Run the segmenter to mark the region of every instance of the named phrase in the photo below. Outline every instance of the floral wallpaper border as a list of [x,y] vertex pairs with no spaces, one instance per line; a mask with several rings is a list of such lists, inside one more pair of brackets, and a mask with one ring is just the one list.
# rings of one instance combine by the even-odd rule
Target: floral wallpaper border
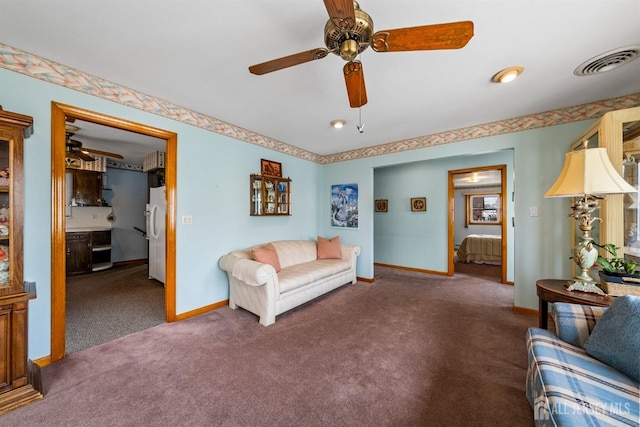
[[612,110],[634,107],[640,105],[640,93],[633,94],[621,97],[525,116],[429,135],[338,153],[322,156],[282,142],[203,114],[94,76],[0,43],[0,67],[15,72],[154,114],[236,139],[317,163],[326,164],[394,153],[468,140],[591,119],[595,119]]

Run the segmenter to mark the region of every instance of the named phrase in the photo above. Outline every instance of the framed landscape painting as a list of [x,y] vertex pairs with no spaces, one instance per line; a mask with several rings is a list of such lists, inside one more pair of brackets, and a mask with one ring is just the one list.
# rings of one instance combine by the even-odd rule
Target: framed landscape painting
[[264,159],[261,159],[261,175],[268,175],[278,177],[282,177],[282,164],[278,162],[273,161]]

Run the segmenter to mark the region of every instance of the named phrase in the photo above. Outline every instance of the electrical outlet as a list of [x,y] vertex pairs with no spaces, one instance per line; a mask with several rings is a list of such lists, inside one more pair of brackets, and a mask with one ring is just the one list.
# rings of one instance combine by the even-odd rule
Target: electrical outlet
[[182,224],[185,225],[192,225],[193,223],[193,219],[192,215],[186,215],[182,216]]

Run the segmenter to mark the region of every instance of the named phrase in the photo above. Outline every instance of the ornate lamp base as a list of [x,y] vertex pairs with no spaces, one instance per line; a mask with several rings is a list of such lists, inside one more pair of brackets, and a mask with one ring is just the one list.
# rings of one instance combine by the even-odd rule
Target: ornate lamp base
[[598,252],[593,244],[593,240],[590,234],[592,228],[591,223],[599,218],[590,219],[590,211],[598,206],[597,200],[590,201],[589,196],[586,196],[571,209],[579,212],[581,219],[579,228],[583,233],[578,244],[574,249],[574,254],[573,258],[580,270],[573,282],[567,289],[569,291],[579,291],[605,295],[601,288],[596,286],[595,282],[589,274],[589,270],[597,260]]
[[569,291],[579,291],[593,293],[601,295],[606,295],[605,292],[596,285],[595,282],[575,281],[566,289]]

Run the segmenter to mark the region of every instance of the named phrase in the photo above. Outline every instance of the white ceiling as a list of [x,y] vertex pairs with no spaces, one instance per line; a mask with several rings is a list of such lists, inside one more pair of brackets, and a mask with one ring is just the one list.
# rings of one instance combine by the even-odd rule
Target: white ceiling
[[70,138],[81,143],[83,148],[89,148],[122,155],[124,159],[118,159],[114,158],[115,161],[135,165],[142,166],[144,157],[150,153],[156,151],[166,151],[166,141],[163,139],[151,137],[128,131],[109,127],[90,122],[79,120],[74,120],[73,125],[79,129]]
[[[467,20],[474,21],[475,35],[461,50],[380,53],[368,49],[361,55],[369,102],[361,110],[364,133],[356,131],[360,111],[349,107],[342,71],[343,60],[335,55],[261,76],[249,74],[249,65],[323,46],[323,31],[328,15],[322,0],[194,0],[172,1],[126,0],[1,0],[0,42],[39,56],[196,111],[320,155],[336,153],[640,92],[640,60],[596,76],[578,77],[572,74],[576,67],[590,58],[619,47],[640,44],[640,1],[636,0],[441,0],[360,0],[360,7],[372,16],[376,30]],[[491,83],[491,76],[512,64],[526,67],[520,79],[505,85]],[[349,123],[341,130],[331,129],[328,122],[343,118]]]
[[480,186],[500,186],[502,182],[500,170],[485,170],[483,171],[479,171],[466,173],[454,174],[453,181],[454,188],[460,188]]

